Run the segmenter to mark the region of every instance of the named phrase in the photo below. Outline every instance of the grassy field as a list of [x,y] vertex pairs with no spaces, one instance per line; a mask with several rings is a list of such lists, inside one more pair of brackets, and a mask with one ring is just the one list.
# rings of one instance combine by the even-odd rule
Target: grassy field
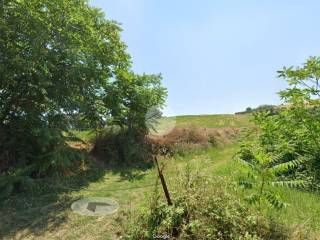
[[190,115],[178,116],[174,119],[176,119],[177,127],[183,127],[191,125],[194,125],[200,127],[211,128],[232,127],[242,128],[243,127],[250,127],[253,125],[251,121],[250,123],[251,115],[245,114],[233,115],[235,114],[218,114],[216,115]]
[[[218,114],[214,115],[188,115],[172,117],[167,117],[161,118],[155,126],[156,128],[156,132],[150,127],[151,133],[163,134],[167,134],[169,132],[175,127],[181,128],[186,127],[194,126],[204,128],[224,128],[228,127],[239,128],[247,128],[253,126],[252,120],[252,116],[249,114]],[[81,139],[86,142],[95,136],[94,131],[88,130],[82,131],[75,131],[73,132],[76,137]]]
[[[141,206],[146,194],[152,190],[156,182],[157,174],[152,165],[145,165],[108,170],[104,169],[99,163],[95,162],[80,174],[71,174],[67,177],[57,180],[52,179],[41,182],[31,192],[18,194],[0,205],[0,239],[119,239],[123,233],[123,224],[132,217],[133,212]],[[217,176],[224,176],[227,181],[221,184],[235,184],[239,175],[243,172],[244,167],[233,159],[240,146],[235,142],[223,147],[198,151],[184,156],[177,156],[160,161],[165,165],[164,172],[170,189],[179,171],[184,171],[185,167],[190,167],[193,171],[198,172],[204,177]],[[320,233],[320,196],[286,188],[277,188],[278,192],[289,205],[286,209],[277,211],[266,205],[264,209],[264,214],[272,216],[285,223]],[[110,216],[97,217],[81,216],[71,211],[70,206],[78,198],[93,196],[109,197],[119,202],[120,208],[118,212]],[[183,116],[177,118],[180,126],[188,123],[187,118],[194,124],[204,127],[214,126],[219,127],[228,127],[231,119],[236,118],[228,115],[224,120],[224,116]],[[237,126],[248,126],[248,118],[240,115],[241,119],[237,122]],[[242,198],[248,193],[243,190],[238,190],[233,193]]]

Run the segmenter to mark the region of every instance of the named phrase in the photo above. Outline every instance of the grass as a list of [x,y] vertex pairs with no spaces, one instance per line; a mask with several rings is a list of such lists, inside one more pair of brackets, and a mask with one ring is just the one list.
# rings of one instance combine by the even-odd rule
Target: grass
[[[144,194],[152,189],[151,185],[156,181],[156,173],[154,168],[137,168],[102,171],[96,166],[89,172],[81,176],[75,176],[58,183],[45,183],[49,186],[54,185],[32,195],[26,195],[20,194],[12,198],[0,208],[0,213],[4,220],[0,225],[0,229],[3,239],[9,239],[13,236],[23,239],[117,239],[122,233],[121,223],[127,221],[132,211],[139,207],[144,198]],[[182,171],[188,166],[205,177],[209,177],[213,175],[225,176],[232,182],[236,181],[236,177],[240,174],[242,165],[232,160],[234,155],[238,149],[238,144],[232,144],[223,148],[217,149],[202,150],[186,156],[177,156],[171,159],[164,160],[160,162],[165,165],[164,172],[168,183],[169,189],[175,179],[177,172]],[[271,215],[284,223],[309,227],[315,231],[320,231],[320,210],[319,206],[320,196],[286,188],[279,188],[278,190],[286,202],[290,204],[288,208],[278,211],[269,206],[265,206],[265,215]],[[70,210],[71,203],[79,198],[92,196],[110,197],[118,201],[121,207],[119,212],[111,216],[95,217],[79,216]],[[234,192],[241,197],[248,192]],[[59,190],[53,190],[56,188],[63,187]]]
[[[152,169],[147,169],[136,168],[105,171],[98,165],[94,165],[91,169],[79,176],[73,176],[65,179],[61,179],[57,182],[53,181],[43,182],[40,190],[23,194],[18,194],[2,204],[0,208],[1,221],[0,226],[0,239],[10,239],[14,238],[21,239],[117,239],[121,234],[121,221],[128,218],[131,210],[137,206],[143,198],[143,194],[149,187],[143,188],[143,187],[155,181],[155,175]],[[103,197],[109,197],[118,201],[121,207],[119,212],[111,216],[95,217],[81,216],[71,211],[70,206],[77,199],[90,196]],[[140,187],[135,189],[129,188]]]
[[[252,127],[251,116],[250,114],[217,114],[213,115],[187,115],[171,117],[164,117],[158,120],[156,124],[152,124],[155,129],[149,127],[152,134],[160,135],[164,135],[168,133],[175,127],[181,128],[185,127],[189,127],[191,125],[204,128],[221,128],[228,127],[241,128],[245,128]],[[72,131],[73,136],[80,139],[85,142],[88,142],[95,137],[95,132],[91,130],[83,130],[81,131]]]
[[282,210],[279,212],[271,208],[267,209],[266,213],[270,216],[275,216],[283,222],[288,224],[306,228],[312,230],[318,234],[320,233],[320,209],[319,204],[320,200],[320,196],[315,194],[300,191],[292,189],[284,188],[279,188],[275,190],[281,195],[285,202],[289,204],[287,208]]
[[[280,210],[275,209],[269,205],[265,205],[261,208],[264,209],[264,214],[270,217],[277,219],[281,222],[292,226],[301,227],[320,234],[320,209],[319,205],[320,199],[320,195],[301,191],[300,190],[284,187],[273,187],[273,190],[279,194],[288,205],[288,207]],[[221,149],[214,148],[198,153],[194,156],[191,156],[178,160],[183,164],[189,163],[195,169],[199,169],[205,175],[209,175],[223,176],[229,178],[230,182],[237,182],[238,177],[242,175],[245,171],[245,167],[240,163],[234,160],[233,157],[239,149],[239,145],[236,143],[227,146]],[[251,192],[247,190],[244,190],[237,193],[242,199]]]
[[252,115],[246,114],[237,115],[233,114],[218,114],[214,115],[189,115],[179,116],[175,117],[176,121],[177,127],[185,127],[190,125],[194,125],[199,127],[210,128],[234,127],[239,128],[247,127],[251,127],[253,125],[250,121],[250,116]]
[[[119,239],[123,232],[122,224],[132,217],[133,212],[138,209],[144,199],[146,193],[151,191],[158,175],[153,166],[143,165],[127,168],[107,170],[97,163],[93,163],[82,173],[59,179],[42,180],[31,192],[23,193],[14,196],[0,204],[0,239]],[[188,167],[194,171],[198,171],[204,178],[215,175],[224,176],[227,180],[223,184],[233,184],[242,173],[245,167],[232,159],[239,148],[239,143],[233,143],[222,147],[202,150],[183,156],[175,156],[169,159],[163,159],[159,162],[164,165],[164,173],[168,184],[169,190],[177,176],[177,172],[182,171]],[[278,211],[268,205],[264,206],[264,214],[270,216],[290,225],[302,227],[320,234],[320,209],[319,205],[320,199],[319,195],[303,192],[294,189],[282,188],[275,188],[288,204],[288,208]],[[71,211],[70,206],[77,199],[92,196],[109,197],[119,202],[120,208],[116,214],[110,216],[96,217],[81,216]],[[250,127],[249,117],[244,115],[208,115],[206,116],[181,116],[176,118],[178,126],[183,126],[190,123],[203,127]],[[243,190],[235,190],[234,194],[242,198],[249,193]],[[85,132],[76,135],[84,138],[88,137],[89,133]]]

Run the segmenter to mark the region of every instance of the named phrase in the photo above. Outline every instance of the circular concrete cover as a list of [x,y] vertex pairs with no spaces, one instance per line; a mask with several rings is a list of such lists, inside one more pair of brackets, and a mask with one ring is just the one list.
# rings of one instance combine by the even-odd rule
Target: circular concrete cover
[[71,205],[71,209],[75,212],[81,215],[90,216],[96,216],[109,215],[114,213],[118,210],[119,206],[119,204],[115,201],[109,198],[97,197],[89,197],[91,198],[86,198],[80,199],[76,201]]

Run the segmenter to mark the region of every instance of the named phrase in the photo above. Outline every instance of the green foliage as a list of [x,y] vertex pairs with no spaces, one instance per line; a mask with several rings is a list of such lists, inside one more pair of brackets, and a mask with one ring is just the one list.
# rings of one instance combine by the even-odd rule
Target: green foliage
[[92,113],[99,112],[95,109],[98,95],[96,91],[107,84],[106,80],[113,76],[116,70],[122,68],[126,69],[129,65],[125,46],[120,40],[120,28],[116,23],[105,20],[103,14],[100,10],[90,7],[85,0],[53,1],[44,0],[38,1],[4,1],[0,27],[1,37],[0,47],[1,51],[0,73],[1,79],[0,91],[1,107],[1,123],[9,124],[18,120],[33,121],[34,126],[38,122],[49,124],[54,127],[65,128],[66,124],[76,114],[90,115],[93,119]]
[[251,150],[243,146],[239,154],[239,158],[248,168],[247,174],[244,178],[243,176],[239,178],[239,184],[243,187],[247,189],[253,189],[256,191],[247,197],[247,200],[252,204],[258,203],[260,209],[262,201],[266,201],[274,207],[280,209],[286,205],[277,194],[272,191],[268,186],[272,185],[291,186],[302,186],[303,182],[290,180],[286,181],[277,181],[277,176],[294,168],[300,163],[295,160],[283,163],[279,163],[277,158],[268,154],[262,149],[256,146],[251,149],[255,150]]
[[[129,225],[124,239],[152,239],[156,236],[163,235],[170,239],[286,239],[286,234],[281,230],[271,229],[268,221],[262,217],[252,212],[242,204],[235,198],[228,194],[228,191],[234,187],[221,178],[205,179],[187,169],[181,178],[175,181],[178,190],[173,193],[173,198],[174,204],[169,206],[162,200],[156,190],[150,198],[148,207],[142,209],[139,215]],[[229,185],[230,189],[222,187]]]
[[146,140],[145,133],[134,129],[111,127],[113,128],[106,129],[99,133],[99,134],[95,140],[93,149],[92,149],[91,153],[100,159],[104,161],[110,166],[122,166],[134,163],[139,163],[148,162],[152,161],[152,151],[150,143]]
[[[250,150],[254,152],[255,147],[262,149],[264,153],[273,158],[272,162],[278,164],[273,166],[276,176],[280,179],[279,184],[282,185],[281,180],[291,180],[291,186],[296,185],[301,186],[302,182],[310,189],[317,189],[320,178],[320,110],[319,92],[320,58],[312,57],[301,67],[295,68],[283,68],[279,73],[279,77],[284,78],[289,85],[287,89],[280,92],[280,96],[283,100],[284,104],[277,115],[271,115],[267,112],[262,112],[254,114],[255,122],[259,128],[255,135],[256,136],[255,143]],[[244,159],[250,157],[242,155]],[[245,153],[245,148],[241,151]]]
[[17,192],[27,191],[31,189],[32,188],[34,184],[32,179],[28,177],[24,176],[12,176],[8,175],[10,176],[0,176],[0,201],[6,198],[12,194],[12,193]]
[[7,172],[11,169],[23,167],[32,168],[34,172],[43,172],[59,166],[68,166],[73,158],[68,155],[65,135],[80,128],[91,128],[95,129],[104,127],[106,123],[116,124],[145,131],[144,119],[147,111],[152,107],[161,107],[165,100],[166,91],[161,85],[161,75],[136,75],[130,71],[130,57],[126,51],[126,46],[120,39],[120,33],[121,29],[117,23],[113,21],[106,20],[101,10],[90,6],[86,0],[15,0],[11,1],[3,0],[0,7],[0,146],[0,172]]
[[154,109],[161,108],[165,102],[165,98],[167,93],[165,88],[161,86],[161,75],[138,75],[131,72],[121,71],[115,80],[110,82],[105,90],[104,98],[103,100],[107,108],[111,117],[110,122],[112,124],[116,124],[122,127],[127,127],[131,129],[138,129],[142,131],[147,131],[146,120],[147,114]]
[[36,162],[39,169],[42,170],[61,161],[57,159],[56,153],[60,151],[64,141],[61,131],[66,131],[72,125],[76,116],[82,116],[93,124],[97,122],[100,112],[97,108],[98,95],[97,90],[104,87],[117,69],[126,69],[129,65],[129,57],[125,50],[126,46],[120,41],[120,28],[116,23],[106,20],[100,10],[90,7],[85,0],[59,0],[55,1],[43,0],[2,1],[0,15],[0,154],[1,158],[6,158],[10,163],[8,167],[12,166],[29,165]]

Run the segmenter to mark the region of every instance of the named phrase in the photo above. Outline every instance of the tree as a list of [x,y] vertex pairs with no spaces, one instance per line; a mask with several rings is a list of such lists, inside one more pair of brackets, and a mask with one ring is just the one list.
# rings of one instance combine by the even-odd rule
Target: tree
[[244,145],[246,146],[242,146],[239,156],[240,162],[246,165],[248,170],[246,176],[242,176],[239,180],[239,184],[243,187],[247,189],[252,189],[255,191],[246,198],[250,203],[258,203],[260,210],[262,201],[268,202],[270,204],[274,207],[279,209],[286,206],[286,205],[278,194],[271,190],[269,186],[285,186],[294,187],[303,186],[304,182],[300,180],[279,180],[278,176],[293,169],[302,162],[302,159],[291,160],[284,162],[279,161],[282,157],[282,155],[272,155],[266,152],[264,148],[252,144],[248,150],[248,145]]
[[247,107],[245,111],[247,113],[251,113],[252,112],[252,108],[251,107]]
[[105,19],[101,10],[89,6],[86,0],[3,0],[0,9],[0,172],[7,171],[11,167],[23,167],[31,172],[45,171],[50,168],[61,165],[64,160],[68,159],[70,154],[65,152],[65,143],[63,133],[84,123],[88,126],[95,128],[103,126],[111,116],[113,123],[117,121],[132,126],[137,124],[142,126],[142,116],[151,105],[160,105],[164,102],[165,91],[160,85],[161,76],[153,75],[136,75],[130,71],[130,57],[126,51],[126,46],[120,39],[120,33],[121,29],[117,23]]
[[161,108],[165,102],[167,91],[161,84],[162,79],[161,75],[149,75],[145,74],[141,75],[135,74],[132,72],[122,71],[117,75],[117,79],[109,83],[105,91],[103,102],[108,110],[109,115],[111,116],[109,124],[116,124],[123,128],[126,127],[129,129],[135,129],[143,132],[147,132],[146,119],[146,115],[151,111]]
[[[320,75],[320,57],[310,57],[302,67],[292,68],[284,68],[278,72],[280,77],[286,80],[288,84],[288,88],[278,93],[284,102],[284,104],[276,115],[271,115],[267,112],[263,111],[254,115],[255,122],[260,129],[256,133],[257,136],[255,140],[256,144],[276,160],[278,164],[283,163],[295,163],[286,171],[276,176],[283,179],[293,179],[305,181],[305,184],[313,189],[319,186],[320,176],[320,87],[319,83]],[[250,151],[254,151],[253,147]]]

